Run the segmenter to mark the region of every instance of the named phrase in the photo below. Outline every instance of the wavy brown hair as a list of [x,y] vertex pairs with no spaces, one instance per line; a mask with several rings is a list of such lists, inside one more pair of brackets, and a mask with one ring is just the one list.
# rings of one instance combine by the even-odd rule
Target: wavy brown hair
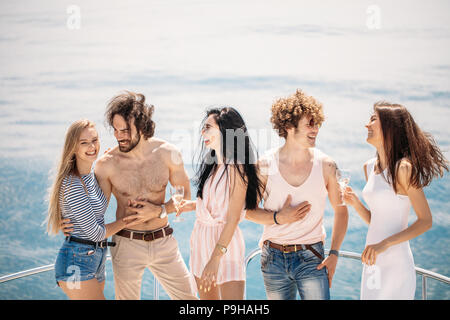
[[301,90],[298,88],[294,94],[286,98],[279,98],[272,106],[271,113],[272,111],[271,122],[274,129],[277,130],[280,137],[287,138],[287,129],[293,128],[297,128],[299,120],[305,116],[311,116],[312,118],[313,124],[321,125],[325,119],[322,104],[313,97],[307,95]]
[[[390,103],[385,101],[379,101],[374,104],[374,110],[378,115],[380,121],[383,137],[384,150],[387,162],[387,180],[393,187],[397,194],[398,171],[402,159],[408,159],[412,166],[412,170],[409,185],[418,188],[422,188],[430,184],[433,178],[444,175],[444,170],[449,171],[448,163],[431,134],[421,130],[414,120],[410,113],[403,105]],[[379,155],[377,153],[377,168],[381,173],[380,160]]]
[[143,135],[146,140],[154,135],[155,124],[152,120],[152,116],[154,111],[154,106],[145,102],[145,96],[142,94],[129,91],[125,91],[125,92],[114,97],[110,101],[107,106],[106,114],[106,122],[113,128],[113,119],[115,115],[119,115],[123,117],[125,121],[129,124],[132,119],[134,119],[134,124],[137,130],[137,133]]

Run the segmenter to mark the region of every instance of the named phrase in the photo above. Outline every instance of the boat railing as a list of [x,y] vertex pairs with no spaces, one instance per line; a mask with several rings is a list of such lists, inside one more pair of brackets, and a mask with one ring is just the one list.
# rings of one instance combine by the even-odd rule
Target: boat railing
[[[422,300],[427,300],[427,278],[433,279],[445,284],[450,285],[450,278],[423,268],[415,267],[416,274],[420,275],[422,278]],[[0,276],[0,283],[2,283],[26,277],[37,274],[54,270],[54,264],[50,264],[30,269],[7,275],[3,276]],[[247,268],[250,262],[257,256],[262,253],[260,248],[256,248],[247,255],[245,259],[245,267]],[[357,260],[361,260],[361,255],[353,252],[344,251],[340,251],[340,257]],[[153,286],[153,296],[155,300],[159,300],[160,296],[159,292],[160,290],[160,286],[157,280],[154,277]],[[325,254],[329,254],[329,249],[325,249]],[[107,260],[111,260],[111,256],[108,253]]]

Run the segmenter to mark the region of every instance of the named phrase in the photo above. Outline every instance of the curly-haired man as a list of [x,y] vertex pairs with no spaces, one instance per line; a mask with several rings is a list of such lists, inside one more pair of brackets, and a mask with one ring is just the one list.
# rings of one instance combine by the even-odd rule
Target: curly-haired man
[[[302,299],[330,299],[329,291],[339,255],[338,251],[344,239],[348,222],[348,214],[347,207],[341,205],[341,195],[336,176],[336,166],[334,160],[315,148],[316,139],[321,125],[324,120],[322,104],[298,89],[294,95],[279,99],[272,105],[272,115],[271,120],[273,127],[285,141],[284,145],[267,153],[259,162],[262,179],[265,186],[264,207],[253,210],[247,210],[246,218],[265,227],[260,242],[262,250],[261,267],[268,299],[295,299],[298,291]],[[331,245],[330,255],[324,258],[325,229],[323,223],[325,204],[327,195],[335,213],[335,217]]]

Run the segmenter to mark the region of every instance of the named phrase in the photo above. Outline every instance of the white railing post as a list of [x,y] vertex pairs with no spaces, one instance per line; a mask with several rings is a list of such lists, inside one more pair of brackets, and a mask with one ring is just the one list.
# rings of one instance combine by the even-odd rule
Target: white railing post
[[427,300],[427,278],[423,273],[422,278],[422,300]]
[[155,276],[153,276],[154,282],[154,290],[153,294],[154,300],[159,300],[159,283]]

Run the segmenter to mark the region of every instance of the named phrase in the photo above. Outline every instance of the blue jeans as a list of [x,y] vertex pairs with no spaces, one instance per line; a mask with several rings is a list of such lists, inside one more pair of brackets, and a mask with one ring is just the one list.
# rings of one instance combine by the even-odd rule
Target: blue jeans
[[[297,290],[302,300],[330,300],[328,275],[325,267],[317,271],[317,267],[322,261],[313,252],[307,249],[289,253],[284,253],[278,249],[272,248],[264,244],[261,255],[261,267],[268,300],[296,300]],[[311,246],[324,258],[324,252],[323,243],[319,242]]]
[[105,279],[105,267],[107,248],[96,248],[92,245],[83,244],[75,242],[71,242],[65,241],[63,245],[60,249],[55,264],[55,276],[56,282],[61,281],[69,281],[75,283],[78,281],[86,281],[96,278],[98,282],[103,282]]

